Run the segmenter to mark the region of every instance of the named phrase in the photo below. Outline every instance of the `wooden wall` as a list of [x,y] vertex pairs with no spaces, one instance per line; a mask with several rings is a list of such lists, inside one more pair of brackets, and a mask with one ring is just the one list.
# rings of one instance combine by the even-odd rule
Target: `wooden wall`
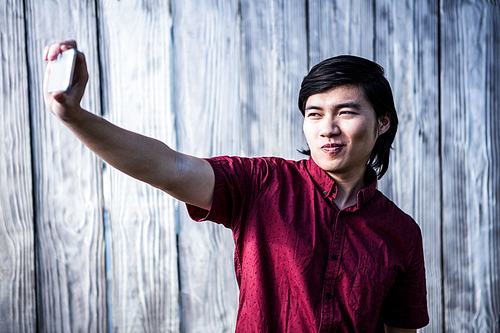
[[500,332],[500,5],[498,1],[320,0],[78,0],[4,0],[0,5],[0,185],[0,332],[230,332],[234,330],[238,294],[232,263],[233,247],[230,232],[215,224],[190,222],[183,205],[156,190],[127,177],[100,161],[45,109],[41,92],[44,67],[41,55],[44,45],[66,38],[76,39],[88,62],[90,79],[82,106],[125,128],[158,138],[179,151],[205,157],[226,154],[251,156],[274,155],[295,159],[302,158],[296,150],[305,146],[301,128],[302,117],[296,105],[300,82],[311,66],[327,57],[344,53],[364,56],[382,64],[392,85],[401,123],[389,171],[379,188],[417,220],[423,230],[431,322],[424,332]]

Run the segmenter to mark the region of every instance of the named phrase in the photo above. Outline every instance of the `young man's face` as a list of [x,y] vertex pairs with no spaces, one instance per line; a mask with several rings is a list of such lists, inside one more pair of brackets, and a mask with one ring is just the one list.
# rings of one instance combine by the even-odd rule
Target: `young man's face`
[[303,126],[303,130],[310,149],[313,160],[332,177],[337,180],[343,179],[364,174],[366,166],[378,136],[386,132],[389,128],[389,121],[388,117],[377,119],[375,112],[359,87],[352,85],[338,87],[326,92],[312,95],[307,99]]

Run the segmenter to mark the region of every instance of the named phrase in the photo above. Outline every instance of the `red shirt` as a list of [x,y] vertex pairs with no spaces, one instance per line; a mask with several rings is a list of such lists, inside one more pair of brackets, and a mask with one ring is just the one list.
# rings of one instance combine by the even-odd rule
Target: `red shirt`
[[335,182],[313,160],[289,161],[278,158],[256,158],[218,157],[209,160],[215,172],[215,191],[210,212],[188,205],[189,212],[194,221],[211,220],[232,229],[235,245],[235,272],[240,291],[236,332],[384,332],[383,323],[401,328],[420,328],[428,323],[425,276],[421,232],[414,220],[376,189],[376,174],[369,168],[365,181],[369,186],[359,192],[356,205],[340,211],[333,202],[337,189]]

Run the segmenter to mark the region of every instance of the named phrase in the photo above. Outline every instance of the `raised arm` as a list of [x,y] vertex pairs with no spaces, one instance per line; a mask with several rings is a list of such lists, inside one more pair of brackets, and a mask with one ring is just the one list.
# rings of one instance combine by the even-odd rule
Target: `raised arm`
[[[84,144],[105,161],[119,170],[135,178],[150,184],[168,193],[179,200],[208,210],[211,205],[215,180],[214,173],[209,163],[202,159],[176,152],[160,141],[121,128],[81,108],[80,104],[88,79],[88,75],[85,58],[82,52],[77,52],[77,56],[73,84],[67,92],[47,93],[48,79],[50,75],[51,63],[47,67],[44,82],[44,96],[46,105]],[[62,52],[70,48],[77,48],[76,41],[65,41],[47,46],[44,51],[44,60],[52,61]]]

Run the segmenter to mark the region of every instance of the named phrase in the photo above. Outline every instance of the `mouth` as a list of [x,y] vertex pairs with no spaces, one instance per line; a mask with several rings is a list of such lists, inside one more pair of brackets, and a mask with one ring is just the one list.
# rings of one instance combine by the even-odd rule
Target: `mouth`
[[328,143],[322,146],[321,145],[321,150],[325,152],[330,154],[337,153],[342,150],[342,149],[345,145],[344,144],[334,143]]

